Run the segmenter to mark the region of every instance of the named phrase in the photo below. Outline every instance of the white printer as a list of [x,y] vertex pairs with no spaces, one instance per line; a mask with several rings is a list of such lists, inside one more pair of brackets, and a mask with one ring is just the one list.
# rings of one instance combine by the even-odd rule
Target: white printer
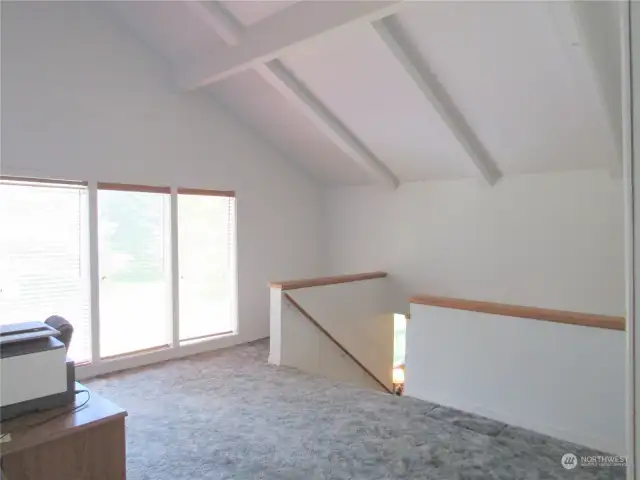
[[73,361],[68,359],[65,345],[57,337],[61,336],[59,331],[42,322],[27,322],[0,326],[0,421],[36,411],[59,407],[73,402],[75,398],[75,367]]

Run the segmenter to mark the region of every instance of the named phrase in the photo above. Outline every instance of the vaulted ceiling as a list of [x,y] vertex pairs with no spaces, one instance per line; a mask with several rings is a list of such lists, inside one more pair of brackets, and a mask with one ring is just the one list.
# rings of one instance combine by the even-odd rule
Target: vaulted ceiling
[[204,88],[285,155],[327,185],[397,184],[408,181],[476,177],[492,185],[504,175],[597,168],[619,171],[621,162],[620,37],[618,2],[527,2],[327,1],[184,1],[166,2],[108,2],[117,17],[166,61],[173,87],[185,92]]

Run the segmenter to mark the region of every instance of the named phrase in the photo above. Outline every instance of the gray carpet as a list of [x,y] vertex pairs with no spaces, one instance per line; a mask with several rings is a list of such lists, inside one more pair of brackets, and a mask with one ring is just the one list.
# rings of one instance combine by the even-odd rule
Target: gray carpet
[[326,379],[267,364],[268,342],[263,341],[114,375],[87,382],[91,388],[128,410],[127,430],[128,480],[263,479],[440,479],[444,480],[481,479],[523,480],[528,479],[624,479],[625,473],[621,467],[580,467],[566,471],[559,462],[563,454],[592,455],[596,452],[493,421],[406,397],[402,398],[338,384]]

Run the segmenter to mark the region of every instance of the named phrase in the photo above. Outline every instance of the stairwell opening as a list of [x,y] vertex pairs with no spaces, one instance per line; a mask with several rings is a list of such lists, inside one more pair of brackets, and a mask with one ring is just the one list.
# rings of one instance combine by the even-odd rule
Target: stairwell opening
[[393,349],[394,353],[393,362],[393,376],[394,392],[398,395],[402,395],[404,388],[404,378],[406,347],[406,315],[396,313],[394,316],[394,342]]

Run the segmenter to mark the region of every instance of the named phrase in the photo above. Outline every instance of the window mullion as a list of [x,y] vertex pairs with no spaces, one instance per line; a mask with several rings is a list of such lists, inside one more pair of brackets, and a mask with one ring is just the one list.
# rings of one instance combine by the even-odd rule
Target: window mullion
[[170,251],[169,260],[171,276],[171,309],[172,307],[171,324],[172,334],[171,338],[173,347],[178,347],[180,343],[180,310],[179,301],[180,297],[179,262],[178,229],[178,202],[177,189],[172,186],[170,197],[170,218],[168,235],[170,239]]
[[89,242],[89,268],[90,290],[90,316],[91,362],[95,364],[100,361],[100,283],[99,279],[98,218],[97,182],[93,181],[88,184],[88,208]]

